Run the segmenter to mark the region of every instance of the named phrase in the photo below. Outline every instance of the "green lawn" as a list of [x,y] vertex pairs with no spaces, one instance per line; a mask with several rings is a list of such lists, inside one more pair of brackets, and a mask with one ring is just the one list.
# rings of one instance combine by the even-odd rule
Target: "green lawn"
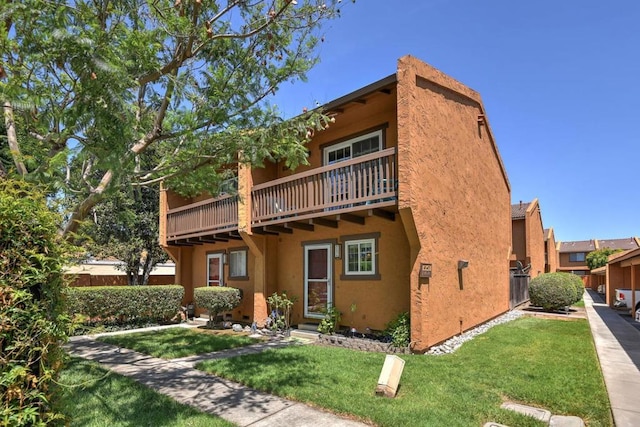
[[503,401],[509,400],[546,408],[555,414],[580,416],[590,426],[612,426],[609,404],[588,324],[585,320],[561,321],[526,317],[496,327],[465,344],[454,355],[438,356],[413,355],[401,356],[406,362],[397,398],[391,399],[375,396],[374,391],[385,355],[318,346],[296,346],[235,358],[200,363],[198,368],[274,394],[326,408],[337,413],[349,414],[382,426],[480,426],[489,420],[512,426],[543,426],[539,421],[499,408]]
[[61,391],[61,411],[71,418],[70,426],[95,427],[129,427],[133,426],[176,427],[207,427],[232,426],[234,425],[218,417],[200,412],[188,406],[180,404],[168,397],[160,394],[130,379],[102,369],[95,363],[73,358],[62,372],[60,377]]
[[189,329],[178,327],[154,331],[133,333],[100,337],[98,340],[107,343],[130,349],[156,357],[168,359],[177,358],[217,351],[249,345],[260,341],[244,335],[232,334],[227,331],[219,331],[203,329]]

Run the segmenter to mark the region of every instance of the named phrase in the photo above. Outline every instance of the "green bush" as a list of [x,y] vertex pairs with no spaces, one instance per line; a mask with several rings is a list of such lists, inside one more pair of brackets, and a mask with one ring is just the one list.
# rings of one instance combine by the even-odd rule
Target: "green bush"
[[410,316],[408,312],[400,313],[397,318],[387,324],[385,331],[385,335],[387,335],[391,338],[391,342],[394,347],[405,347],[409,346],[411,337]]
[[184,288],[179,285],[163,285],[161,286],[115,286],[93,287],[80,287],[68,288],[66,292],[69,313],[73,315],[84,315],[92,322],[99,321],[115,321],[119,323],[127,323],[141,321],[167,321],[175,317],[179,313],[181,300],[184,294]]
[[196,307],[208,310],[209,316],[209,325],[213,326],[218,315],[221,313],[232,310],[240,304],[242,297],[241,290],[233,287],[217,286],[212,286],[208,287],[199,287],[194,289],[194,300]]
[[338,329],[341,319],[341,312],[334,306],[329,306],[324,312],[325,314],[319,325],[317,329],[319,333],[326,334],[332,334]]
[[61,218],[49,209],[44,195],[24,182],[0,179],[0,302],[0,424],[14,426],[55,425],[64,423],[64,416],[56,410],[54,389],[63,358],[62,343],[66,340],[70,323],[63,306],[62,290],[65,286],[62,270],[67,253],[65,244],[59,236],[58,229]]
[[574,274],[570,273],[559,273],[561,274],[565,274],[568,276],[568,280],[571,282],[575,289],[576,293],[575,300],[572,302],[575,303],[581,300],[583,296],[584,292],[584,283],[580,277]]
[[546,310],[555,310],[572,305],[576,300],[577,293],[575,283],[568,273],[546,273],[533,278],[529,285],[530,305],[541,307]]

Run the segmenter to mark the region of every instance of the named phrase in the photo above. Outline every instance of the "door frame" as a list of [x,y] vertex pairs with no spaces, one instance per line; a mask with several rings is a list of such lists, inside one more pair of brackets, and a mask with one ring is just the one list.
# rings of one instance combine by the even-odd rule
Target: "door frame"
[[[216,252],[214,253],[208,253],[206,256],[206,286],[224,286],[224,252]],[[219,259],[219,277],[220,279],[218,285],[212,285],[210,282],[210,270],[209,272],[210,264],[210,259],[217,258]]]
[[[321,313],[312,313],[308,311],[308,284],[309,280],[308,273],[308,254],[310,250],[326,249],[327,253],[327,308],[334,305],[333,302],[333,258],[333,243],[315,243],[311,244],[304,244],[303,249],[303,314],[304,318],[322,319],[325,315]],[[313,281],[318,281],[317,279]]]

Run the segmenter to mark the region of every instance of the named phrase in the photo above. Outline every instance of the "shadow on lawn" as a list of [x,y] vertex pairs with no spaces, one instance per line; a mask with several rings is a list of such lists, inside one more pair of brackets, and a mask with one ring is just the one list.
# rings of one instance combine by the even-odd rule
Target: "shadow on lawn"
[[61,376],[60,401],[64,413],[71,419],[71,426],[138,426],[143,425],[166,426],[174,426],[178,424],[178,420],[197,415],[195,410],[189,407],[181,405],[167,397],[161,396],[129,379],[109,372],[99,367],[95,363],[75,358],[71,358]]
[[227,372],[233,372],[233,377],[244,384],[269,392],[279,391],[301,385],[317,384],[319,385],[323,383],[321,376],[311,359],[297,353],[293,354],[283,348],[276,351],[268,350],[260,353],[225,359],[198,363],[195,368],[214,375],[223,375]]

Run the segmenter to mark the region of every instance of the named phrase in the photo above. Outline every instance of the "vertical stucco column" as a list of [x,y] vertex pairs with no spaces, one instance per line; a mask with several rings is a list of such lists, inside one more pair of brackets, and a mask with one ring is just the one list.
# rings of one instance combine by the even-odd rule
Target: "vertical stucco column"
[[249,235],[252,235],[251,228],[251,219],[252,206],[251,191],[253,184],[251,169],[250,165],[242,162],[243,154],[239,152],[238,173],[238,223],[239,231],[244,232]]
[[634,264],[633,260],[631,260],[631,267],[630,265],[631,273],[631,306],[630,304],[632,318],[635,319],[635,306],[637,302],[636,300],[636,296],[635,292],[637,288],[638,288],[636,284],[636,280],[638,276],[636,274],[636,267]]
[[194,297],[193,292],[193,276],[192,272],[194,267],[193,262],[193,251],[191,247],[182,246],[179,250],[176,262],[175,281],[184,287],[185,291],[184,299],[188,302],[192,302]]
[[239,198],[238,207],[238,222],[239,232],[244,242],[248,246],[254,261],[254,270],[252,279],[254,306],[253,319],[260,327],[264,326],[267,315],[266,290],[266,239],[261,236],[257,236],[253,234],[251,229],[252,213],[252,207],[251,190],[253,186],[253,178],[250,164],[242,162],[242,153],[239,153],[238,174],[238,194]]
[[159,244],[162,248],[167,246],[166,241],[167,211],[168,211],[166,189],[162,183],[160,184],[159,203]]
[[417,137],[412,121],[412,103],[414,95],[415,78],[415,71],[411,64],[411,59],[402,58],[398,61],[397,72],[397,116],[398,138],[397,166],[398,174],[398,206],[401,219],[410,248],[410,256],[407,267],[410,272],[409,279],[411,330],[411,341],[417,349],[421,349],[426,341],[426,333],[427,329],[424,324],[426,316],[419,279],[419,267],[417,261],[421,248],[420,239],[412,210],[413,202],[413,182],[414,164],[415,160],[412,145]]
[[249,248],[254,260],[254,271],[252,280],[253,288],[254,308],[253,319],[259,327],[264,327],[267,316],[266,289],[266,239],[262,236],[250,235],[242,230],[240,234]]

